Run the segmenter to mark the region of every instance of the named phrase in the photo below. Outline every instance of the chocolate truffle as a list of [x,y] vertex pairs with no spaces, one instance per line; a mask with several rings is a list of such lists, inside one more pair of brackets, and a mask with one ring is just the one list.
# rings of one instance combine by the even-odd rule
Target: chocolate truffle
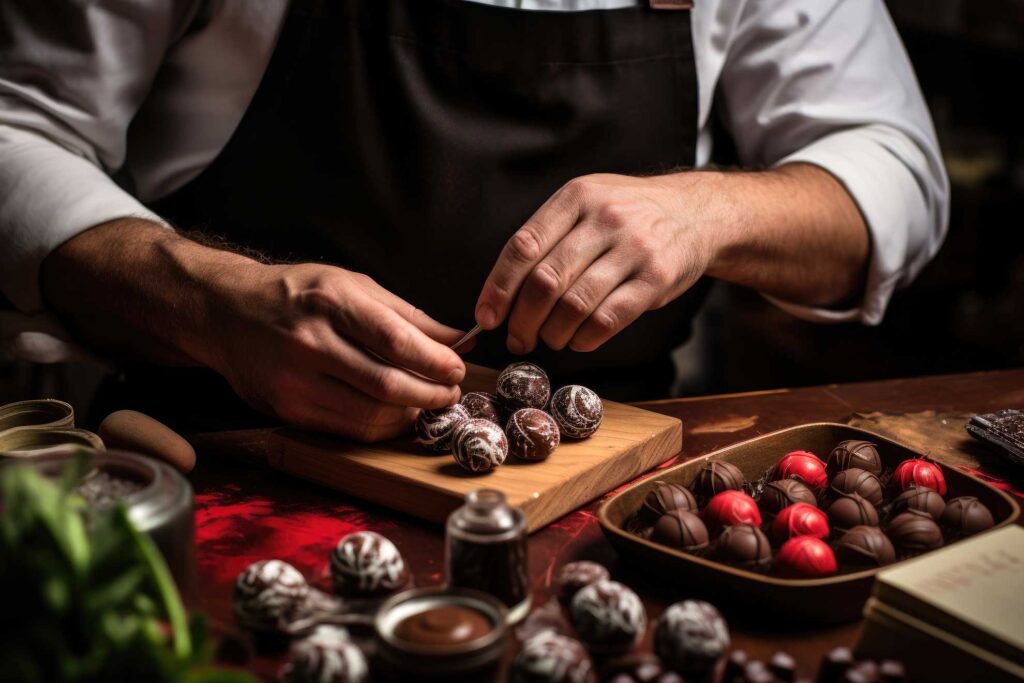
[[827,514],[815,506],[804,503],[797,503],[783,509],[776,517],[771,527],[773,539],[777,544],[781,544],[794,537],[803,536],[810,536],[821,539],[827,539],[830,532]]
[[734,464],[724,461],[708,461],[701,466],[691,484],[691,490],[701,499],[708,500],[720,493],[727,490],[742,490],[745,480],[742,471]]
[[946,506],[943,497],[930,488],[915,486],[904,491],[893,500],[889,514],[893,516],[909,510],[916,510],[924,512],[937,521],[941,518]]
[[508,409],[513,410],[524,407],[543,408],[548,402],[551,392],[550,381],[545,371],[538,366],[528,362],[517,362],[509,365],[498,376],[496,386],[496,395]]
[[894,517],[887,525],[885,532],[893,543],[899,557],[911,557],[941,547],[944,542],[941,530],[934,520],[926,513],[916,510],[909,510]]
[[642,525],[651,525],[667,512],[678,509],[694,512],[699,511],[695,496],[685,487],[679,484],[670,483],[658,481],[654,483],[654,487],[647,493],[639,511],[639,520]]
[[351,640],[346,630],[337,626],[321,625],[316,628],[311,635],[293,643],[290,649],[289,661],[282,670],[280,678],[284,683],[363,683],[369,680],[369,667],[363,653]]
[[280,560],[272,559],[252,563],[237,576],[233,597],[233,610],[241,626],[249,630],[270,632],[276,631],[282,620],[286,619],[307,596],[310,589],[303,575],[291,565]]
[[336,592],[348,596],[378,596],[404,587],[409,581],[410,575],[403,557],[392,542],[380,534],[370,531],[362,531],[349,534],[340,539],[330,556],[330,573]]
[[559,600],[564,604],[569,604],[577,592],[588,585],[597,581],[606,580],[610,578],[608,570],[603,566],[595,562],[587,561],[575,561],[567,564],[562,568],[557,577],[555,583]]
[[793,683],[796,676],[796,662],[792,655],[785,652],[779,651],[774,654],[768,664],[769,670],[774,674],[777,679],[786,683]]
[[826,466],[829,473],[832,477],[845,470],[855,468],[867,471],[877,476],[882,473],[882,463],[876,445],[870,442],[861,440],[847,440],[839,443],[832,451],[828,457]]
[[595,653],[609,654],[628,650],[641,638],[646,627],[646,614],[642,603],[636,593],[624,585],[614,581],[602,580],[593,583],[580,590],[573,598],[570,609],[570,618],[573,626],[581,640]]
[[842,535],[836,545],[835,552],[837,560],[845,566],[860,568],[878,567],[895,562],[895,550],[891,542],[877,526],[855,526]]
[[490,472],[502,464],[508,456],[508,441],[504,432],[499,426],[488,420],[479,418],[471,418],[461,423],[452,434],[452,451],[456,462],[466,471],[477,474]]
[[747,653],[743,650],[732,650],[727,657],[723,680],[724,683],[734,683],[742,677],[749,660]]
[[708,503],[704,510],[704,521],[712,533],[716,533],[726,526],[744,523],[760,526],[762,519],[756,503],[749,495],[744,492],[736,490],[726,490],[714,496]]
[[671,604],[656,622],[653,638],[654,653],[660,658],[664,665],[689,679],[702,680],[714,669],[718,661],[724,657],[730,645],[729,630],[723,617],[713,605],[699,600],[687,600]]
[[974,496],[961,496],[950,500],[946,505],[940,521],[950,539],[956,539],[975,534],[993,527],[995,523],[994,519],[989,509]]
[[847,670],[853,665],[854,661],[852,652],[849,647],[841,646],[835,648],[822,658],[820,665],[817,679],[818,683],[840,683]]
[[697,514],[685,510],[677,509],[666,513],[653,525],[650,540],[675,549],[691,552],[701,550],[708,547],[709,541],[708,531],[704,523]]
[[874,506],[864,498],[856,494],[849,494],[838,497],[827,509],[828,518],[832,528],[839,536],[856,526],[879,526],[879,516]]
[[493,394],[485,392],[469,392],[464,394],[460,402],[466,409],[470,417],[490,420],[499,426],[504,424],[505,410],[499,399]]
[[665,669],[659,659],[651,653],[636,652],[612,659],[604,663],[601,668],[601,679],[607,683],[686,683],[683,678],[676,673]]
[[903,460],[896,468],[890,481],[890,485],[897,491],[904,491],[914,486],[920,486],[934,490],[941,495],[945,495],[947,488],[942,469],[936,464],[923,458]]
[[878,477],[869,471],[857,468],[849,468],[839,472],[831,480],[831,490],[834,495],[856,494],[861,496],[875,506],[881,505],[884,499],[883,487]]
[[450,451],[451,436],[455,428],[470,417],[466,408],[459,403],[442,408],[433,410],[421,410],[415,424],[416,441],[428,450],[435,453],[445,453]]
[[828,576],[834,574],[838,568],[836,559],[832,550],[824,541],[812,536],[797,536],[786,541],[775,556],[775,569],[780,576],[788,578],[814,578]]
[[511,683],[596,683],[596,677],[591,659],[585,649],[577,640],[549,631],[542,631],[524,642],[520,651],[512,662],[510,679]]
[[589,437],[595,433],[602,423],[604,410],[602,401],[598,395],[590,389],[580,385],[568,385],[558,389],[552,397],[550,411],[558,425],[563,436],[575,439],[581,439]]
[[551,416],[541,410],[533,408],[524,408],[515,411],[509,419],[505,429],[508,442],[509,454],[526,461],[541,461],[551,455],[560,443],[559,427]]
[[775,481],[783,479],[797,479],[813,489],[823,489],[827,483],[827,477],[824,465],[818,457],[812,453],[805,451],[793,451],[782,457],[772,470],[770,480]]
[[802,482],[795,479],[784,479],[766,483],[758,502],[763,513],[767,516],[772,517],[778,514],[784,508],[796,503],[804,503],[817,506],[817,498],[814,492]]
[[725,527],[713,546],[713,556],[715,560],[755,571],[766,569],[770,566],[772,556],[770,543],[766,535],[756,526],[749,524],[738,524],[731,526]]

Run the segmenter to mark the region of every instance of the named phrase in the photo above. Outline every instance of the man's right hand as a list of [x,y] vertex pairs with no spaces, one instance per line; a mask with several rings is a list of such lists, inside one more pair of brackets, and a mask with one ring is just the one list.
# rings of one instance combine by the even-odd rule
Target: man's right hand
[[247,402],[292,424],[369,441],[388,439],[408,430],[419,408],[437,408],[457,401],[465,367],[458,355],[448,348],[462,333],[439,323],[361,274],[322,264],[266,265],[234,253],[204,246],[151,223],[126,218],[99,226],[70,239],[43,262],[41,282],[46,300],[82,340],[103,351],[161,362],[203,364],[221,373]]

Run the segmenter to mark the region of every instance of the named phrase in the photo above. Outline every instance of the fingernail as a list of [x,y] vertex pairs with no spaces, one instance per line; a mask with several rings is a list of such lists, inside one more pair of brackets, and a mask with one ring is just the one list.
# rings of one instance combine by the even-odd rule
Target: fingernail
[[522,354],[526,352],[525,345],[520,340],[510,335],[507,339],[507,347],[510,352],[514,354]]
[[482,327],[489,328],[495,325],[497,317],[494,309],[489,304],[481,304],[477,310],[477,321]]
[[464,372],[460,369],[457,368],[450,372],[446,379],[446,384],[451,385],[456,385],[461,382],[464,377]]

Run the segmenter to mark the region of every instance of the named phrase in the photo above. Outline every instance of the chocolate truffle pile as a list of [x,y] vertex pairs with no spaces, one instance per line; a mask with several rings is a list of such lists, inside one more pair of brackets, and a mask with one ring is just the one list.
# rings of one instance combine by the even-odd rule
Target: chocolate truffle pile
[[795,659],[787,652],[776,652],[768,662],[749,659],[745,651],[735,650],[729,654],[720,683],[813,683],[842,683],[846,681],[863,681],[867,683],[901,683],[906,679],[905,668],[901,662],[894,660],[856,660],[848,647],[837,647],[823,657],[815,678],[799,678]]
[[974,497],[964,496],[945,501],[947,486],[940,466],[924,458],[907,459],[886,472],[876,445],[859,439],[840,442],[824,462],[810,451],[794,451],[783,455],[767,473],[764,485],[747,482],[738,466],[722,460],[703,463],[689,485],[656,481],[626,528],[646,540],[743,569],[791,578],[813,578],[877,567],[933,550],[945,544],[990,528],[996,523],[988,508]]
[[600,397],[590,389],[579,385],[566,385],[552,393],[550,380],[542,368],[529,362],[517,362],[506,367],[498,376],[494,394],[483,392],[470,392],[464,395],[459,403],[445,408],[421,411],[415,425],[416,441],[431,453],[451,452],[458,466],[473,474],[485,474],[502,465],[509,455],[526,462],[543,461],[553,454],[563,439],[584,439],[595,433],[602,422],[604,410]]

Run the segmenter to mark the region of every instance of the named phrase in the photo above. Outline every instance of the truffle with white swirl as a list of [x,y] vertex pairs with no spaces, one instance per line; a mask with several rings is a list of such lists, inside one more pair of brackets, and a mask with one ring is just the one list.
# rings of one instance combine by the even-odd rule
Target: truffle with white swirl
[[558,425],[550,415],[541,410],[532,408],[524,408],[514,412],[508,421],[505,430],[509,445],[509,453],[518,458],[529,461],[542,461],[553,453],[560,443],[560,433]]
[[550,412],[558,425],[563,436],[578,439],[586,438],[595,433],[600,426],[603,418],[603,404],[599,396],[589,388],[579,385],[567,385],[557,390],[551,398]]
[[664,664],[688,679],[704,680],[728,650],[730,643],[729,631],[724,618],[712,604],[698,600],[686,600],[669,606],[656,623],[654,634],[654,650]]
[[630,649],[643,634],[647,620],[643,605],[636,593],[623,584],[608,580],[602,580],[590,584],[576,593],[570,605],[570,616],[572,624],[581,639],[593,653],[612,654]]
[[452,436],[452,450],[456,463],[467,471],[476,474],[483,474],[491,471],[503,464],[508,454],[508,441],[504,431],[497,425],[487,419],[469,419],[458,426]]
[[445,453],[450,450],[451,436],[455,428],[470,417],[468,409],[459,403],[439,409],[420,411],[415,424],[416,441],[430,451],[436,453]]
[[336,591],[342,595],[368,597],[382,595],[404,587],[409,583],[409,572],[403,557],[392,542],[380,534],[370,531],[361,531],[344,536],[332,551],[330,558],[330,573]]
[[237,576],[233,597],[233,610],[240,625],[249,630],[267,632],[277,631],[307,596],[310,589],[303,575],[291,565],[280,560],[270,559],[252,563]]
[[546,405],[551,393],[551,387],[549,378],[543,369],[534,364],[526,362],[518,362],[509,365],[499,374],[496,384],[496,394],[509,410],[514,410],[527,407],[540,409]]
[[466,392],[460,401],[468,412],[470,417],[487,419],[499,425],[504,424],[505,409],[498,397],[493,394],[485,392]]
[[549,630],[545,630],[527,639],[512,664],[510,679],[511,683],[597,683],[592,662],[583,646],[576,640]]
[[290,649],[288,662],[281,671],[280,678],[283,683],[364,683],[369,680],[369,666],[363,653],[351,640],[346,630],[337,626],[321,625],[316,628],[311,635],[293,643]]

